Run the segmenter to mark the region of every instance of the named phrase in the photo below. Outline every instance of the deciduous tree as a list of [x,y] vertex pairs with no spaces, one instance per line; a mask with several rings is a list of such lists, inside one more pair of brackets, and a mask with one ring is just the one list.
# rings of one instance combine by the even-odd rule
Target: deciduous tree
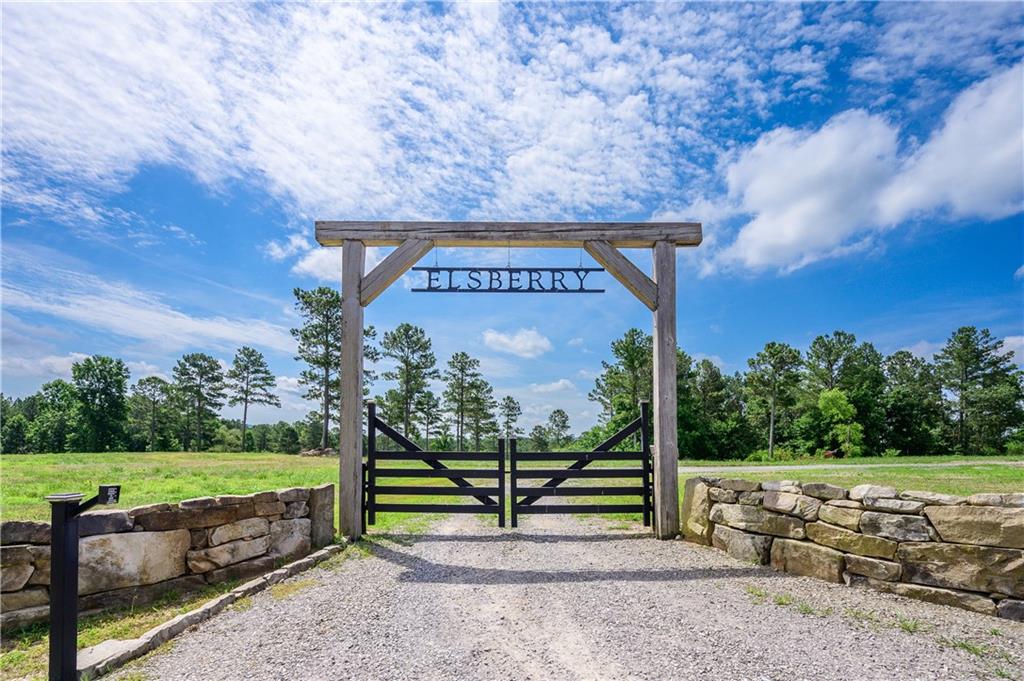
[[95,355],[74,363],[72,367],[72,377],[79,408],[79,426],[76,430],[76,448],[86,451],[106,451],[118,449],[124,445],[125,426],[127,421],[127,386],[130,373],[123,360],[105,356]]

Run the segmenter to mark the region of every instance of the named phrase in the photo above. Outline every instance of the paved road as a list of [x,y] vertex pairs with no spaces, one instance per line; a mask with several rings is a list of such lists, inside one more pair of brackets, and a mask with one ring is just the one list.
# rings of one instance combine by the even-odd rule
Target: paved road
[[[500,530],[474,517],[461,516],[440,521],[424,535],[374,537],[372,557],[352,557],[330,568],[318,568],[290,580],[297,590],[287,597],[265,592],[254,597],[250,608],[227,611],[176,639],[171,647],[116,674],[123,679],[228,681],[370,679],[506,680],[639,679],[837,679],[980,679],[1005,674],[1017,679],[1024,668],[1024,625],[955,609],[788,575],[735,561],[719,551],[678,541],[657,542],[639,527],[595,519],[535,516],[524,519],[518,531]],[[979,646],[977,655],[953,644],[959,640]],[[898,627],[898,617],[914,623],[912,634]]]
[[942,468],[978,465],[1001,465],[1024,468],[1024,461],[985,460],[978,461],[927,462],[923,463],[881,463],[847,464],[828,463],[799,465],[795,464],[784,464],[737,466],[700,466],[696,467],[680,466],[678,471],[685,474],[732,473],[753,473],[787,471],[820,470],[829,470],[834,471],[848,469],[853,470],[867,468],[905,467],[924,468]]

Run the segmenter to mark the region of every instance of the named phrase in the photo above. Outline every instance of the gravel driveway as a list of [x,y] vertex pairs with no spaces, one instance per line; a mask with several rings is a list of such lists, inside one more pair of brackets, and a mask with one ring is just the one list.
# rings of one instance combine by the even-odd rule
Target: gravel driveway
[[171,647],[116,674],[123,678],[257,681],[265,679],[786,679],[938,679],[1021,678],[1024,625],[959,610],[778,573],[738,562],[718,551],[677,541],[660,542],[647,537],[638,526],[569,517],[525,517],[517,531],[499,530],[472,516],[441,519],[424,534],[371,537],[373,557],[355,555],[292,578],[297,590],[289,596],[265,592],[253,597],[251,608],[229,610],[176,639]]

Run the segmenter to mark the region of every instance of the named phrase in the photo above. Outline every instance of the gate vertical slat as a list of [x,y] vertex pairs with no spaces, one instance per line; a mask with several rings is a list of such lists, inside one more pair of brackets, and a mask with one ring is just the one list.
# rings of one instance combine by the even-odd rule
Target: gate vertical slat
[[641,449],[643,457],[643,486],[644,490],[643,503],[644,507],[643,516],[643,525],[648,528],[651,523],[651,514],[652,510],[651,497],[651,467],[649,433],[649,402],[641,402],[641,429],[640,433],[641,445]]
[[367,484],[368,488],[367,499],[367,520],[370,525],[375,524],[376,510],[376,495],[375,491],[376,481],[376,435],[377,427],[376,404],[372,401],[367,404],[368,420],[368,426],[367,443],[368,447],[367,468]]
[[517,484],[517,438],[511,438],[510,443],[510,485],[511,507],[511,528],[517,528],[517,518],[518,496],[516,492]]
[[504,528],[506,519],[505,515],[506,511],[505,471],[505,439],[499,439],[498,444],[498,470],[499,474],[498,483],[499,492],[498,497],[498,502],[499,506],[498,513],[498,524],[500,528]]

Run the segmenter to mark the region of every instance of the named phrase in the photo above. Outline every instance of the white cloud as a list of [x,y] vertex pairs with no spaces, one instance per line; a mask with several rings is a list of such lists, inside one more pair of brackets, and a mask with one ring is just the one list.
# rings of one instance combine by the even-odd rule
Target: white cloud
[[721,255],[724,262],[736,262],[753,269],[768,267],[796,268],[849,247],[849,240],[876,225],[876,210],[872,201],[891,179],[897,147],[897,131],[882,117],[856,110],[837,115],[816,132],[781,128],[761,136],[755,144],[742,152],[728,168],[726,175],[730,193],[738,202],[741,210],[754,216],[740,231],[735,240]]
[[156,294],[138,289],[128,284],[66,268],[55,262],[45,262],[23,251],[8,247],[3,252],[4,280],[2,289],[4,309],[36,312],[93,328],[103,333],[139,340],[166,352],[196,347],[232,351],[244,343],[287,353],[294,352],[294,341],[286,327],[258,319],[217,315],[205,316],[190,314],[170,306]]
[[977,84],[961,93],[946,112],[942,126],[917,151],[904,161],[902,168],[879,199],[882,221],[897,223],[912,215],[946,209],[954,217],[974,216],[1000,218],[1020,212],[1024,200],[1024,65],[1019,64]]
[[1004,339],[1003,351],[1013,351],[1013,361],[1024,369],[1024,335],[1007,336]]
[[1018,268],[1014,274],[1014,278],[1017,279],[1024,279],[1024,265],[1022,265],[1022,266]]
[[56,378],[71,379],[71,368],[73,364],[87,358],[86,354],[73,352],[65,355],[50,355],[35,357],[14,356],[5,352],[2,361],[2,368],[4,373],[18,376],[41,377],[50,380]]
[[584,344],[584,339],[580,337],[576,337],[571,339],[566,344],[570,347],[582,347]]
[[313,246],[306,237],[299,233],[292,233],[285,240],[281,241],[273,240],[265,244],[264,251],[267,256],[275,261],[281,261],[296,255],[310,250]]
[[943,347],[943,343],[924,340],[921,340],[913,344],[900,349],[908,351],[917,357],[931,361],[932,357]]
[[777,268],[787,272],[824,258],[856,253],[872,246],[874,236],[910,217],[944,212],[953,217],[999,218],[1019,212],[1024,201],[1024,91],[1024,66],[1018,65],[963,91],[946,111],[943,124],[920,148],[900,159],[897,128],[884,117],[857,109],[836,115],[816,131],[783,127],[761,135],[753,145],[739,151],[724,169],[729,195],[736,212],[753,216],[739,230],[733,242],[718,254],[719,265],[738,265],[752,269]]
[[505,334],[492,329],[486,329],[483,333],[484,344],[490,349],[515,355],[524,358],[531,359],[539,356],[551,350],[553,346],[549,339],[542,335],[534,328],[520,329],[513,334]]
[[576,387],[569,379],[563,378],[550,383],[540,384],[535,383],[530,385],[530,391],[537,394],[545,394],[575,391]]

